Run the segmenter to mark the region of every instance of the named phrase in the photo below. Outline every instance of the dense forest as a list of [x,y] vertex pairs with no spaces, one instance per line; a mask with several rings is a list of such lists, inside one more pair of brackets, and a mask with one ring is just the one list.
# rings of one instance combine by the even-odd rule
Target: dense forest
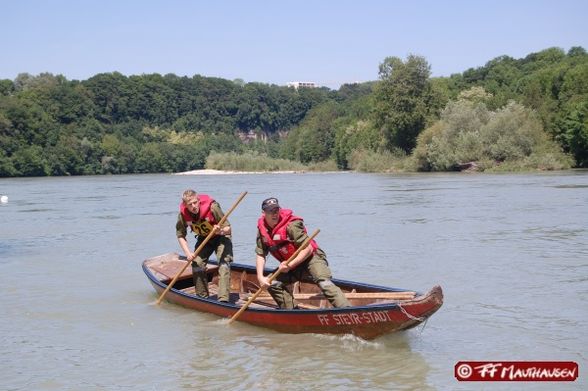
[[422,56],[410,55],[405,59],[387,57],[379,66],[379,79],[373,82],[343,85],[337,91],[326,88],[298,88],[206,77],[148,74],[128,77],[116,72],[98,74],[82,82],[47,73],[37,75],[21,74],[14,80],[0,80],[0,177],[175,172],[204,168],[242,168],[243,159],[255,162],[255,169],[276,169],[276,162],[289,162],[296,167],[374,171],[442,171],[474,168],[480,170],[557,169],[588,166],[588,55],[583,47],[574,47],[567,50],[551,48],[517,59],[502,55],[479,67],[446,77],[431,78],[429,63]]

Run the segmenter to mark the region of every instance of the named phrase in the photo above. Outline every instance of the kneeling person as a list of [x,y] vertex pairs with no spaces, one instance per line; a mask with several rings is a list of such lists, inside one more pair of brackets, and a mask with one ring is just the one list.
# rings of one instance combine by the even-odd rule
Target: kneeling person
[[[350,305],[343,293],[331,280],[332,276],[326,259],[326,255],[313,239],[287,266],[286,262],[308,237],[302,218],[293,215],[292,210],[280,208],[277,198],[268,198],[262,202],[262,215],[258,221],[258,229],[256,251],[256,263],[257,277],[261,286],[266,287],[280,308],[291,309],[295,307],[293,294],[286,289],[286,285],[299,281],[308,276],[318,285],[325,296],[334,307],[346,307]],[[280,263],[279,268],[281,273],[270,285],[267,277],[264,276],[264,269],[268,252],[272,254]]]

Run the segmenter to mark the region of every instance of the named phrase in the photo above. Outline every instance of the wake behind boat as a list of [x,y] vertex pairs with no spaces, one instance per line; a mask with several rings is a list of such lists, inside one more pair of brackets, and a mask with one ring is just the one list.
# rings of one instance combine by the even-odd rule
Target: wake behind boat
[[[261,293],[236,320],[286,333],[351,334],[367,340],[376,338],[385,334],[414,327],[423,322],[440,308],[443,302],[443,294],[440,286],[435,286],[425,294],[407,290],[333,279],[334,283],[342,289],[352,307],[334,308],[322,294],[318,286],[311,282],[296,282],[291,286],[298,308],[294,310],[280,310],[271,296],[266,292]],[[191,269],[188,266],[165,297],[170,302],[203,312],[207,312],[228,318],[232,317],[259,288],[254,266],[234,263],[231,266],[231,290],[229,303],[223,303],[216,300],[216,294],[218,287],[218,266],[211,261],[207,269],[210,297],[204,298],[195,295]],[[147,259],[143,263],[143,270],[159,296],[181,269],[186,265],[186,258],[175,253],[169,253]]]

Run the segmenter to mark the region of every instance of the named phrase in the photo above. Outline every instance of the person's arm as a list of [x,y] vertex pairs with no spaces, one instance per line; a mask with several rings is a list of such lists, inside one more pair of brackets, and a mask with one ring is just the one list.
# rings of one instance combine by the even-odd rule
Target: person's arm
[[[300,247],[302,244],[308,237],[304,230],[305,228],[303,223],[300,219],[289,224],[287,228],[287,232],[289,239],[293,242],[296,247]],[[280,268],[281,272],[287,272],[296,268],[300,264],[306,260],[312,253],[312,246],[309,244],[305,249],[301,250],[297,256],[286,266],[286,261],[280,263]]]
[[[218,235],[226,236],[230,236],[232,232],[230,224],[227,218],[224,222],[222,226],[217,225],[219,224],[214,225],[213,229],[217,232]],[[224,213],[219,205],[216,201],[212,203],[211,208],[212,213],[216,221],[220,221],[224,217]]]
[[288,264],[284,261],[280,263],[279,268],[281,271],[281,273],[286,273],[294,269],[303,262],[312,254],[312,248],[309,244],[305,249],[301,250],[297,256]]
[[267,259],[263,256],[258,254],[256,256],[256,262],[257,278],[261,288],[266,288],[270,285],[267,277],[264,276],[264,271],[266,260]]
[[185,256],[190,263],[194,258],[194,254],[189,247],[188,243],[185,237],[177,237],[180,246],[184,252]]
[[256,256],[256,264],[257,278],[261,288],[266,288],[269,286],[268,278],[264,276],[264,271],[266,260],[267,250],[263,244],[259,230],[258,231],[256,242],[256,250],[255,248]]
[[192,252],[189,246],[187,239],[186,240],[187,232],[186,225],[182,215],[178,213],[178,219],[176,225],[176,234],[178,242],[188,261],[192,261],[194,257]]

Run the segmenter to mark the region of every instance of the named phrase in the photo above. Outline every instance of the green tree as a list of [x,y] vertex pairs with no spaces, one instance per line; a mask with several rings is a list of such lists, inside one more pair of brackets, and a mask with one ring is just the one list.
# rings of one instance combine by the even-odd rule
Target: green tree
[[311,111],[301,125],[290,132],[285,142],[284,157],[306,163],[323,161],[329,159],[332,154],[335,141],[335,131],[336,127],[335,123],[341,114],[341,110],[338,104],[334,102],[330,102],[319,106]]
[[165,172],[169,171],[169,167],[165,158],[165,155],[162,151],[161,145],[157,143],[147,143],[142,146],[137,157],[136,166],[136,172],[143,173]]
[[380,83],[376,87],[376,97],[375,116],[376,126],[381,129],[388,143],[389,150],[397,147],[409,153],[414,148],[418,134],[425,128],[428,111],[427,104],[430,94],[430,84],[429,79],[430,67],[425,58],[410,54],[405,62],[396,57],[387,57],[379,68]]
[[382,137],[379,131],[374,127],[372,122],[364,120],[357,120],[352,122],[344,123],[337,127],[335,138],[335,144],[333,150],[333,154],[338,167],[342,169],[348,169],[351,155],[355,151],[380,151],[382,144]]
[[47,149],[47,163],[49,175],[79,175],[84,173],[85,157],[84,152],[80,146],[81,144],[80,140],[75,136],[71,135],[72,136],[62,136],[56,145]]
[[46,176],[50,174],[50,170],[49,170],[43,149],[40,146],[34,145],[32,146],[28,146],[20,149],[15,152],[12,157],[12,162],[18,176]]
[[17,176],[18,174],[17,170],[15,169],[11,158],[7,156],[6,152],[3,151],[5,150],[0,149],[0,177],[8,177]]
[[0,96],[6,96],[12,94],[14,91],[14,84],[11,80],[5,79],[0,79]]
[[435,171],[455,170],[467,163],[475,162],[481,169],[501,167],[532,169],[560,169],[569,167],[571,161],[549,137],[535,113],[521,105],[511,101],[505,106],[495,111],[489,111],[483,103],[462,98],[449,103],[441,115],[441,120],[423,132],[419,137],[417,147],[413,156],[420,170]]
[[584,167],[588,167],[588,101],[584,101],[571,104],[566,108],[566,112],[557,122],[559,133],[557,138],[564,147],[566,151],[572,153],[576,161],[577,166]]
[[131,119],[131,114],[129,110],[129,100],[132,95],[132,87],[127,77],[118,72],[106,73],[98,74],[82,83],[89,90],[96,109],[96,115],[99,120],[106,123],[119,123]]

